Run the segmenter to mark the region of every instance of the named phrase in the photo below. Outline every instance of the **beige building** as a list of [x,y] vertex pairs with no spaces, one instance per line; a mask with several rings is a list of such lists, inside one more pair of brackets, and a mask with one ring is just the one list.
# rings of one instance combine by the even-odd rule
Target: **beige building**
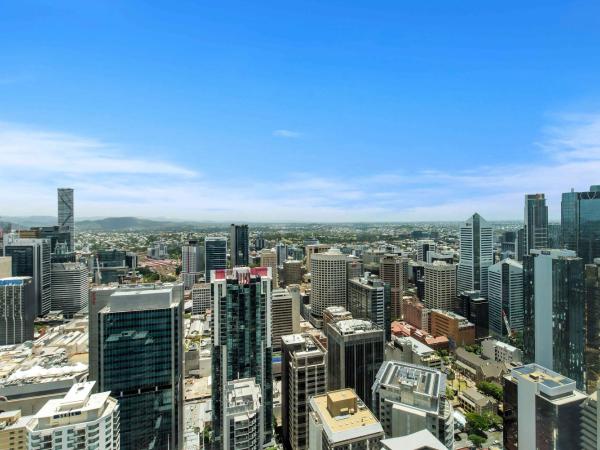
[[271,250],[265,250],[260,251],[260,267],[271,267],[271,270],[273,282],[273,289],[279,286],[278,274],[277,261],[277,255],[275,251]]
[[22,417],[20,410],[14,410],[0,413],[0,449],[21,450],[28,450],[28,435],[26,425],[30,418],[31,417]]
[[320,328],[322,325],[322,318],[324,309],[331,306],[346,306],[347,292],[347,256],[343,254],[337,249],[331,249],[326,252],[313,255],[311,259],[311,312],[316,326]]
[[274,350],[281,350],[281,337],[285,335],[296,333],[300,331],[300,326],[299,305],[294,303],[293,297],[287,289],[283,289],[277,288],[272,291],[271,313],[272,323],[272,345]]
[[8,256],[0,256],[0,278],[7,278],[12,276],[12,257]]
[[379,449],[381,440],[384,436],[383,428],[371,411],[367,408],[352,389],[343,389],[310,398],[309,429],[309,449],[314,450],[352,449],[371,450]]
[[425,282],[424,303],[425,307],[432,309],[452,310],[453,308],[457,292],[456,289],[456,265],[438,261],[430,264],[425,262],[424,267],[424,276]]
[[312,256],[319,253],[323,253],[328,251],[332,247],[328,244],[313,244],[305,246],[306,267],[309,272],[311,269],[311,262]]
[[380,278],[385,282],[389,284],[391,289],[391,315],[393,321],[403,317],[402,299],[404,291],[408,285],[408,277],[409,265],[408,258],[393,254],[387,254],[380,260]]

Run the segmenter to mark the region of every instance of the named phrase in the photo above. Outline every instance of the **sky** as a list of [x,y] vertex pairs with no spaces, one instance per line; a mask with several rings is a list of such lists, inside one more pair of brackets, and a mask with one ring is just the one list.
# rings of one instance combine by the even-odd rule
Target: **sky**
[[581,192],[600,182],[600,1],[315,1],[60,1],[0,1],[0,216],[56,215],[56,187],[74,187],[77,218],[118,216],[225,221],[430,221],[463,220],[476,211],[488,220],[521,219],[525,193],[546,193],[552,219],[560,218],[560,194],[573,188]]

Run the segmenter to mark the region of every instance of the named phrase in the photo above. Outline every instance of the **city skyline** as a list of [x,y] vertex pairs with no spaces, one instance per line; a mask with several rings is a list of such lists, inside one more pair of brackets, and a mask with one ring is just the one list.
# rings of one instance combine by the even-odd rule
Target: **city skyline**
[[[78,217],[161,216],[175,219],[248,222],[459,221],[476,211],[489,220],[521,219],[524,193],[546,193],[551,221],[560,217],[560,195],[572,189],[586,191],[600,173],[600,88],[593,82],[600,74],[600,63],[591,56],[600,43],[600,34],[593,25],[597,4],[503,5],[501,10],[466,4],[399,5],[387,2],[370,9],[358,2],[254,5],[232,2],[229,9],[182,3],[177,6],[157,3],[156,8],[65,3],[37,5],[35,14],[24,4],[7,5],[6,37],[0,47],[7,57],[0,74],[0,154],[6,167],[0,187],[13,198],[3,210],[3,216],[44,215],[54,211],[53,189],[67,184],[78,192]],[[228,176],[232,161],[243,161],[244,170]],[[103,29],[101,40],[94,30]]]

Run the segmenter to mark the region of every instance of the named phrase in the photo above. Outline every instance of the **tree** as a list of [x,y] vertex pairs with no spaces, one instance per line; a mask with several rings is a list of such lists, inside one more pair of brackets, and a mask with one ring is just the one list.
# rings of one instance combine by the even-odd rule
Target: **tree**
[[454,398],[454,391],[450,386],[446,386],[446,396],[448,400],[453,400]]
[[476,386],[478,390],[484,394],[492,397],[498,401],[503,401],[503,387],[496,383],[484,381],[479,381]]
[[473,444],[476,448],[482,448],[483,444],[485,443],[487,439],[477,434],[469,434],[468,438]]

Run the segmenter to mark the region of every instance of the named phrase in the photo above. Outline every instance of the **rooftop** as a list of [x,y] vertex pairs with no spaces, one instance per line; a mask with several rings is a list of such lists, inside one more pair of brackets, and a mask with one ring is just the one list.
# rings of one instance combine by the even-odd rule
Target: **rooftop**
[[400,437],[381,440],[382,448],[386,450],[447,450],[445,446],[428,430],[421,430],[421,431]]

